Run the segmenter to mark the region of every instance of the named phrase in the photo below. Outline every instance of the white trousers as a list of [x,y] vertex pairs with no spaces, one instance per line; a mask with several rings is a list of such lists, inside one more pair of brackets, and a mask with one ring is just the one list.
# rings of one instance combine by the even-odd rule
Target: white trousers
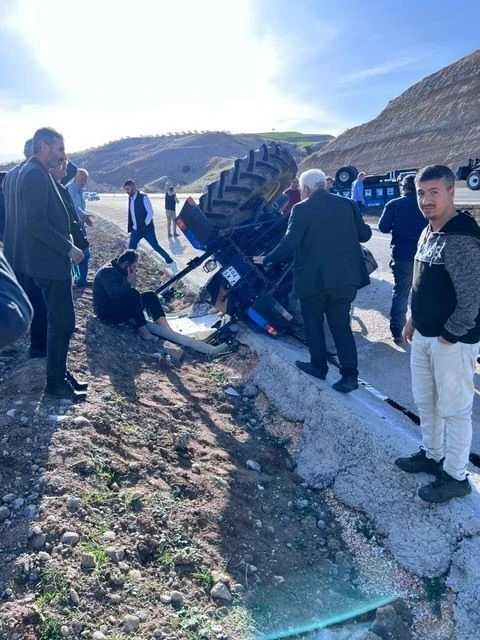
[[473,380],[480,343],[472,344],[459,343],[446,345],[442,343],[435,337],[424,337],[416,330],[413,335],[411,354],[412,385],[414,398],[419,411],[422,433],[422,446],[428,457],[438,461],[445,457],[443,468],[449,475],[458,480],[465,479],[472,437],[472,409],[474,393]]

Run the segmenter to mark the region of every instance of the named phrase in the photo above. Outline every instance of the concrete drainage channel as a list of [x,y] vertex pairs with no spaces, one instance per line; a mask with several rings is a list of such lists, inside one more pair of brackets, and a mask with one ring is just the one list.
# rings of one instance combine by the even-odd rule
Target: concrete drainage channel
[[294,365],[294,359],[307,359],[308,353],[294,340],[275,340],[241,326],[237,337],[260,356],[253,380],[286,419],[303,422],[303,432],[297,462],[297,471],[310,487],[320,489],[330,487],[339,502],[364,512],[395,559],[403,567],[417,576],[428,578],[444,578],[455,596],[453,606],[456,640],[469,640],[480,637],[480,515],[479,476],[469,475],[475,489],[469,497],[442,505],[424,503],[416,494],[418,487],[425,483],[429,476],[404,474],[392,465],[395,458],[418,448],[418,427],[414,426],[415,416],[363,381],[360,390],[346,396],[331,389],[331,381],[321,382],[299,372]]

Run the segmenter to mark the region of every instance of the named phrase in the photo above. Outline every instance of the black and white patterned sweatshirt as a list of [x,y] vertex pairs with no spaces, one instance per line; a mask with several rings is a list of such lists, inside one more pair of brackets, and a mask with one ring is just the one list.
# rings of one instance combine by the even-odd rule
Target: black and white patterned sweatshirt
[[413,325],[424,337],[436,337],[440,336],[453,343],[460,342],[473,344],[480,340],[480,228],[472,216],[467,212],[457,212],[456,216],[449,220],[440,231],[433,231],[430,224],[425,228],[420,237],[415,258],[411,306]]

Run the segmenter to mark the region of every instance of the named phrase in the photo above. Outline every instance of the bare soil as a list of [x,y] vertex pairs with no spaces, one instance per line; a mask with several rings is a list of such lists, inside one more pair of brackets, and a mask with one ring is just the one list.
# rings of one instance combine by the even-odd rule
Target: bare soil
[[[0,639],[5,640],[56,640],[60,638],[193,640],[283,637],[278,630],[308,631],[327,618],[339,621],[351,612],[371,611],[355,620],[354,628],[371,625],[380,598],[392,599],[392,592],[403,593],[414,617],[398,604],[399,617],[417,638],[450,638],[450,604],[440,585],[422,585],[389,561],[387,575],[378,580],[378,558],[383,556],[382,544],[362,515],[339,507],[329,491],[312,492],[295,473],[295,455],[301,435],[301,425],[287,422],[250,383],[256,357],[243,347],[215,362],[188,351],[178,367],[158,355],[159,345],[142,342],[128,326],[111,327],[101,324],[91,311],[91,288],[75,290],[77,326],[70,348],[70,368],[90,383],[87,401],[80,405],[46,402],[42,397],[45,361],[26,359],[26,339],[0,354],[0,607]],[[119,252],[123,245],[120,233],[100,219],[91,233],[93,272]],[[142,254],[139,289],[154,288],[166,276],[148,255]],[[178,310],[192,298],[178,286],[171,306]]]

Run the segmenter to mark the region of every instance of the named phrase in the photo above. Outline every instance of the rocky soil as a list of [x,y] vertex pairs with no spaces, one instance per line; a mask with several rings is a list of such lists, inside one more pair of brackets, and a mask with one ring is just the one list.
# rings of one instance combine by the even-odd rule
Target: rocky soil
[[[182,358],[167,358],[160,344],[143,343],[128,326],[104,326],[91,313],[91,288],[75,290],[77,325],[70,351],[70,367],[90,383],[87,402],[80,405],[46,402],[41,396],[45,361],[26,359],[26,340],[0,353],[0,639],[5,640],[56,640],[60,638],[170,640],[241,640],[249,638],[278,638],[301,633],[312,639],[402,640],[454,638],[450,622],[450,599],[441,581],[421,582],[407,575],[389,557],[365,517],[336,503],[329,491],[311,491],[295,472],[295,455],[301,435],[301,425],[285,421],[250,381],[256,358],[244,347],[215,361],[185,351]],[[118,231],[101,220],[91,232],[93,271],[119,252],[123,243]],[[142,253],[140,288],[153,287],[166,277],[152,259]],[[180,286],[170,304],[177,309],[191,299]],[[317,630],[328,622],[337,624],[324,631]]]

